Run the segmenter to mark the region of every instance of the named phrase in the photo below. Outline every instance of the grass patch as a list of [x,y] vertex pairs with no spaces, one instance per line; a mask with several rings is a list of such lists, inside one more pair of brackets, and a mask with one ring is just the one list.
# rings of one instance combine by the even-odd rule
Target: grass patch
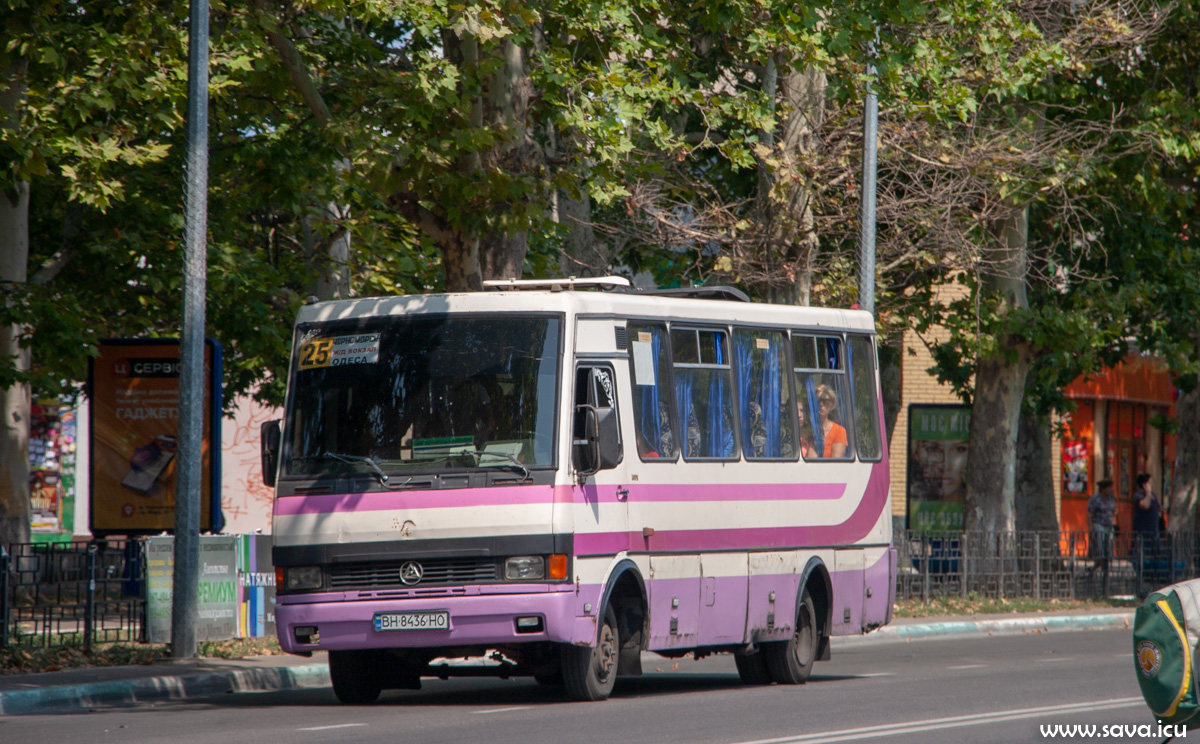
[[1003,599],[971,593],[966,597],[933,597],[927,605],[918,600],[899,600],[894,606],[894,617],[918,618],[961,615],[1048,612],[1072,610],[1127,608],[1140,606],[1141,602],[1133,599],[1112,599],[1064,600],[1059,599],[1037,600],[1030,598],[1019,598]]
[[[153,664],[169,658],[169,647],[165,644],[93,644],[92,649],[84,649],[80,643],[52,647],[12,646],[0,650],[0,675],[51,672],[74,668],[138,665]],[[202,658],[230,659],[283,654],[276,639],[271,637],[228,640],[198,643],[198,655]]]

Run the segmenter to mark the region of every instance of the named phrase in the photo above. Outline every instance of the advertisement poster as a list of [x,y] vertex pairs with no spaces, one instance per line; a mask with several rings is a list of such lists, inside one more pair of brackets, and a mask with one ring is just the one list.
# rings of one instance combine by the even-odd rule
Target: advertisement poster
[[272,539],[270,535],[250,534],[239,536],[238,580],[239,590],[239,621],[238,628],[240,637],[262,637],[275,635],[275,576],[271,559]]
[[[231,639],[238,636],[238,620],[239,602],[237,584],[238,536],[201,536],[199,548],[198,619],[196,626],[198,641],[211,641]],[[151,643],[169,643],[171,639],[174,563],[174,538],[169,536],[150,538],[147,542],[148,618],[148,638]]]
[[963,530],[963,507],[966,489],[965,479],[969,437],[970,407],[961,405],[912,405],[909,409],[909,443],[907,485],[908,528],[927,532],[958,531]]
[[1088,463],[1091,446],[1091,440],[1064,440],[1062,446],[1063,468],[1063,498],[1085,498],[1090,497]]
[[[100,341],[100,355],[89,361],[89,385],[91,401],[91,527],[93,534],[151,534],[174,530],[175,518],[178,435],[180,350],[178,340],[164,339]],[[205,392],[203,428],[200,530],[219,531],[222,525],[219,503],[220,449],[213,437],[220,414],[220,346],[210,339],[205,345]]]

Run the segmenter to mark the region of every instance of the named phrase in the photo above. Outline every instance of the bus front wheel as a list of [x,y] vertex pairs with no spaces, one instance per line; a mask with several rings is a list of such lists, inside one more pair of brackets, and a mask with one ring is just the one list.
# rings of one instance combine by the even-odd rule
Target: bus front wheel
[[598,701],[607,699],[614,688],[617,675],[617,665],[620,646],[617,621],[614,611],[610,605],[605,611],[598,633],[597,644],[593,647],[567,646],[562,649],[562,665],[563,681],[568,697],[580,701]]
[[810,678],[819,640],[814,605],[810,596],[805,592],[798,610],[794,632],[789,641],[765,644],[762,652],[766,658],[767,664],[772,680],[779,684],[802,684]]
[[346,704],[365,704],[374,702],[381,694],[382,686],[379,682],[373,652],[358,650],[330,650],[328,654],[329,673],[334,692],[339,701]]

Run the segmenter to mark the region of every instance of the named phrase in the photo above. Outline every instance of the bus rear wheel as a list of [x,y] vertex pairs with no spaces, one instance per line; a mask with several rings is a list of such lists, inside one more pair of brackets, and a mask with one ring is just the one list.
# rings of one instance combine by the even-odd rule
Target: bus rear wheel
[[329,672],[334,692],[339,701],[345,704],[365,704],[374,702],[381,694],[382,686],[379,682],[373,652],[358,650],[330,650],[328,654]]
[[806,591],[799,606],[793,635],[788,641],[769,644],[765,644],[762,652],[766,659],[771,679],[780,684],[802,684],[810,678],[819,640],[814,605],[811,598]]
[[767,685],[771,683],[772,679],[764,653],[760,651],[752,654],[735,655],[735,664],[740,678],[743,683],[749,685]]
[[614,688],[617,675],[620,644],[617,621],[614,611],[610,605],[605,611],[598,633],[597,642],[594,647],[566,646],[562,651],[562,673],[564,686],[570,699],[580,701],[598,701],[607,699]]

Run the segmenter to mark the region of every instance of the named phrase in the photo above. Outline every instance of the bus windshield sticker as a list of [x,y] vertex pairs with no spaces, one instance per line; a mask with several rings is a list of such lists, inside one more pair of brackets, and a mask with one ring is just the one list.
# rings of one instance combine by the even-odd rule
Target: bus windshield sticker
[[303,370],[343,365],[374,363],[378,362],[380,333],[329,337],[322,337],[310,339],[301,345],[299,369]]
[[648,341],[632,341],[635,376],[635,384],[639,386],[655,386],[654,361],[652,343]]

